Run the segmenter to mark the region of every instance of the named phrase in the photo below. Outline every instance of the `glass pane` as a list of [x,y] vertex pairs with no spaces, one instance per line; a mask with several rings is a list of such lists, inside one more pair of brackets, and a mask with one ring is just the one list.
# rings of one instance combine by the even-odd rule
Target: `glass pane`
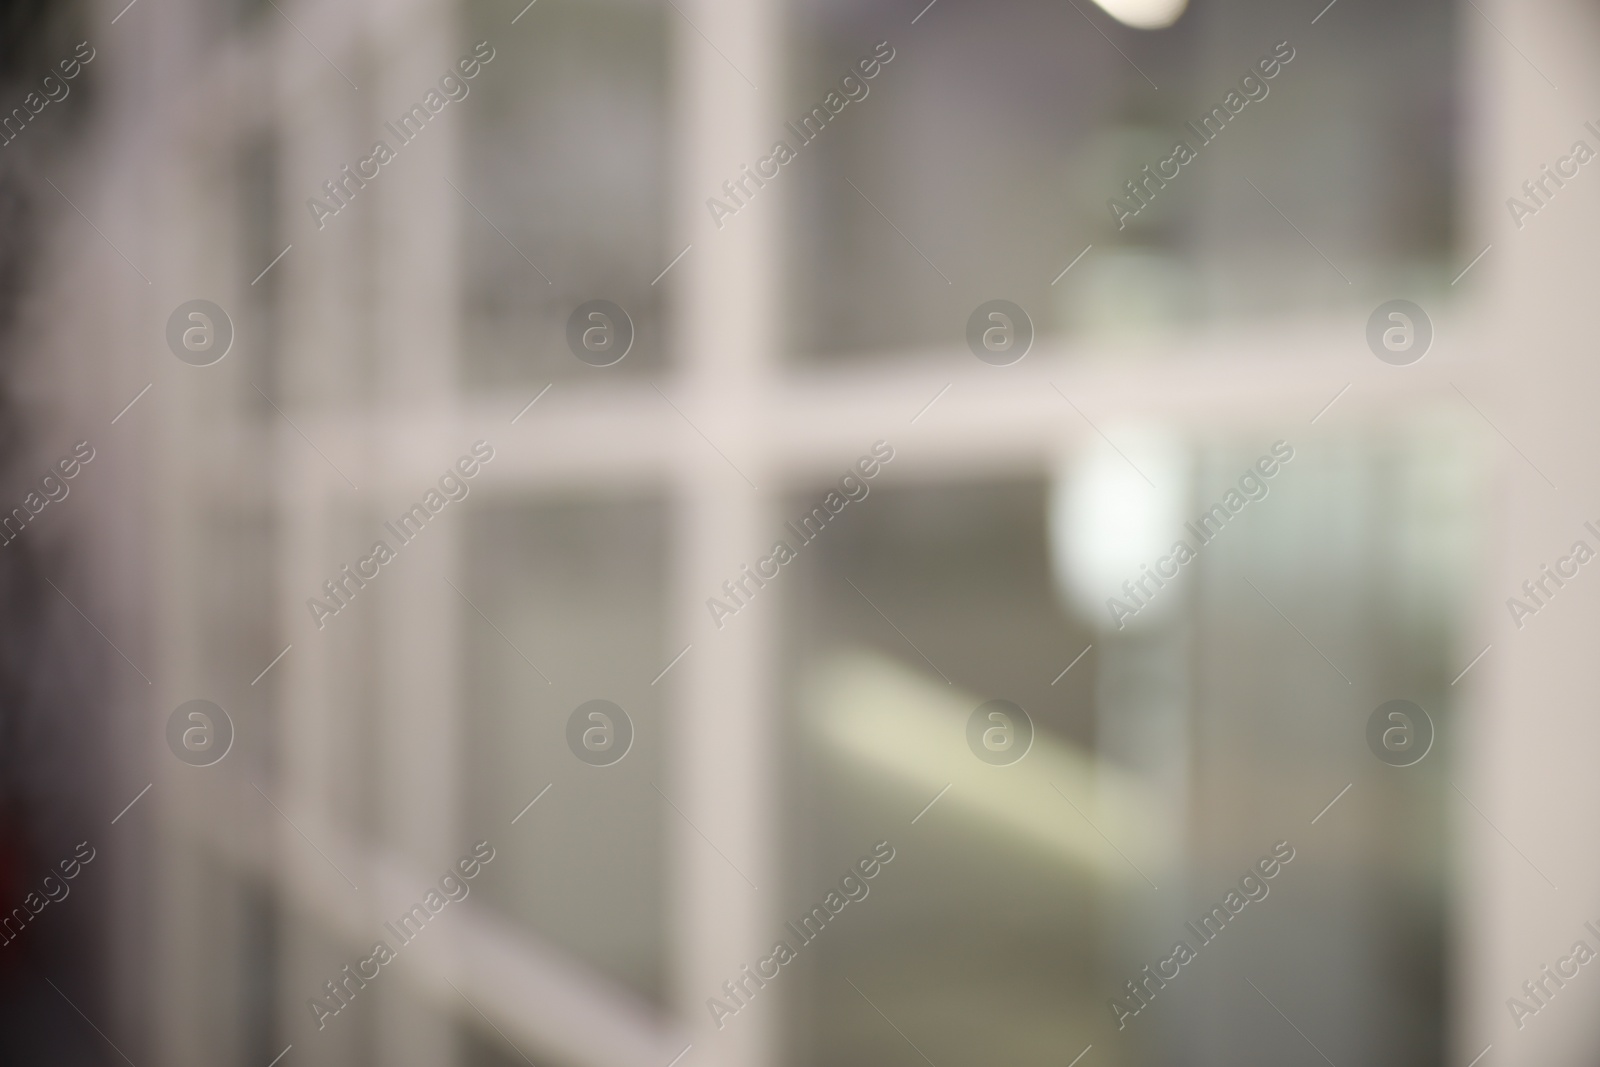
[[566,345],[566,320],[581,303],[604,298],[622,307],[634,323],[634,346],[611,373],[648,373],[662,366],[661,291],[649,284],[667,259],[664,216],[670,120],[664,7],[629,2],[542,0],[507,34],[506,4],[496,0],[470,0],[465,7],[466,40],[497,42],[497,59],[470,85],[475,105],[465,110],[459,163],[464,381],[471,386],[524,384],[595,373],[575,358]]
[[[464,547],[465,593],[477,610],[462,604],[465,734],[462,769],[464,828],[494,827],[516,846],[501,848],[481,887],[486,902],[542,939],[648,998],[662,997],[663,972],[661,815],[666,806],[652,783],[660,780],[661,706],[651,678],[670,655],[664,635],[664,510],[654,503],[615,499],[491,505],[474,514]],[[578,715],[577,744],[597,755],[589,766],[569,746],[570,719]],[[577,710],[595,699],[610,701],[626,715],[602,709],[603,720]],[[627,757],[604,765],[611,744]]]
[[[1151,568],[1176,572],[1159,586],[1138,565],[1116,573],[1129,614],[1109,609],[1093,570],[1129,555],[1104,487],[1103,461],[1139,479],[1109,450],[1068,462],[1052,483],[880,487],[870,506],[818,539],[813,577],[791,603],[789,690],[795,751],[801,755],[790,781],[791,892],[783,900],[799,959],[781,989],[787,1007],[786,1063],[877,1063],[905,1057],[907,1040],[954,1062],[1066,1062],[1092,1042],[1098,1063],[1238,1063],[1316,1057],[1278,1008],[1337,1063],[1443,1063],[1449,819],[1458,803],[1451,786],[1458,630],[1478,534],[1471,520],[1478,491],[1463,435],[1448,425],[1380,433],[1362,444],[1332,438],[1270,448],[1231,441],[1181,443],[1143,468],[1174,497],[1172,524],[1149,530]],[[1402,699],[1424,710],[1434,739],[1410,767],[1368,746],[1369,717]],[[838,930],[798,928],[829,893],[866,892],[839,905]],[[843,878],[882,840],[895,854],[862,887]],[[1189,542],[1192,559],[1166,549]]]
[[[824,360],[943,348],[960,351],[967,316],[983,301],[1005,297],[1026,309],[1040,335],[1123,335],[1255,316],[1360,306],[1391,297],[1396,285],[1413,294],[1444,291],[1459,267],[1454,246],[1454,5],[1442,0],[1395,6],[1376,0],[1343,0],[1312,28],[1305,13],[1263,0],[1195,0],[1169,29],[1125,27],[1095,5],[1003,0],[978,6],[938,3],[907,28],[902,4],[876,1],[796,6],[789,125],[773,132],[794,144],[797,158],[782,167],[780,206],[787,214],[791,351]],[[884,40],[894,57],[860,84],[843,78]],[[799,119],[832,91],[839,110],[818,133]],[[752,197],[751,210],[773,209]]]

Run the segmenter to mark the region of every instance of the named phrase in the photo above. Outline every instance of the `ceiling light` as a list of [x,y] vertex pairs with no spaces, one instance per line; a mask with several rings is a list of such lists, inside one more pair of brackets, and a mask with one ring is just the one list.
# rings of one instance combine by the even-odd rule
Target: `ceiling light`
[[1187,0],[1095,0],[1101,8],[1122,23],[1135,28],[1148,30],[1164,28],[1171,25],[1181,16],[1187,5]]
[[[1110,598],[1128,599],[1130,594],[1123,583],[1141,580],[1145,569],[1169,551],[1183,524],[1188,459],[1181,441],[1171,434],[1150,426],[1111,426],[1108,439],[1120,442],[1114,450],[1092,441],[1069,458],[1054,483],[1050,506],[1050,546],[1055,577],[1067,600],[1085,620],[1104,626],[1123,621],[1111,610]],[[1140,624],[1168,615],[1180,598],[1167,594],[1149,599],[1154,612],[1138,612]]]

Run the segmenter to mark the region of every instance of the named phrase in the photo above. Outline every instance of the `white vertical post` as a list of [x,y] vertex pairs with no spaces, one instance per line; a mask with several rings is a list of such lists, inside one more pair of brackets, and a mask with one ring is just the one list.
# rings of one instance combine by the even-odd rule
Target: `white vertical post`
[[[379,841],[418,869],[437,871],[466,849],[456,815],[459,777],[457,625],[462,606],[451,585],[464,511],[450,506],[433,518],[411,544],[393,546],[405,557],[393,574],[381,575],[387,607],[377,621],[376,795]],[[379,411],[449,412],[455,408],[459,229],[462,205],[450,186],[464,113],[447,106],[402,151],[405,161],[362,193],[376,193],[372,203],[357,205],[371,212],[372,272],[375,279],[371,324],[372,375],[383,387],[373,400]],[[457,7],[447,4],[391,5],[375,1],[370,8],[385,64],[374,75],[376,97],[394,110],[420,101],[458,57]],[[456,1057],[455,1018],[464,1005],[438,1005],[410,986],[388,989],[378,1001],[375,1059],[399,1067],[447,1067]],[[470,441],[452,441],[430,428],[451,424],[449,419],[430,418],[414,428],[420,445],[400,455],[371,455],[368,461],[382,472],[368,498],[389,521],[420,500],[454,458],[466,452]],[[376,112],[369,119],[377,130],[396,116]],[[430,454],[438,456],[436,469],[417,460]]]
[[1600,949],[1583,920],[1600,920],[1600,859],[1586,841],[1600,801],[1592,754],[1600,745],[1600,661],[1594,654],[1600,607],[1584,577],[1566,586],[1518,630],[1505,601],[1581,538],[1596,547],[1581,522],[1600,518],[1600,475],[1591,459],[1600,445],[1592,404],[1600,381],[1593,364],[1593,236],[1600,227],[1600,206],[1583,185],[1594,180],[1587,167],[1518,228],[1506,204],[1522,187],[1581,140],[1600,150],[1600,138],[1584,127],[1600,88],[1592,53],[1600,25],[1592,6],[1567,0],[1482,0],[1459,10],[1469,44],[1469,90],[1481,121],[1473,124],[1463,257],[1470,258],[1492,240],[1494,248],[1474,270],[1476,284],[1493,298],[1494,326],[1478,375],[1461,380],[1485,414],[1526,459],[1485,426],[1485,439],[1500,467],[1489,506],[1496,520],[1493,560],[1478,589],[1477,646],[1494,645],[1459,685],[1476,685],[1464,715],[1464,758],[1457,783],[1482,813],[1453,794],[1447,798],[1463,860],[1458,870],[1465,897],[1456,936],[1463,965],[1453,985],[1460,1027],[1449,1057],[1465,1064],[1493,1042],[1488,1062],[1507,1065],[1594,1061],[1600,1050],[1591,1010],[1593,990],[1565,988],[1519,1030],[1507,1005],[1545,964],[1552,967],[1581,939]]
[[662,386],[713,445],[685,424],[674,443],[678,454],[673,582],[675,647],[694,646],[661,684],[671,686],[673,727],[665,787],[683,813],[663,813],[673,866],[670,914],[672,1003],[689,1026],[696,1063],[726,1067],[766,1067],[777,1062],[777,1016],[770,996],[716,1030],[705,1004],[744,964],[755,964],[777,938],[778,852],[773,741],[776,720],[773,604],[758,602],[717,631],[704,601],[775,538],[776,487],[762,484],[761,424],[774,348],[777,204],[770,190],[718,230],[704,201],[767,151],[780,132],[776,117],[778,4],[685,0],[673,16],[678,129],[670,255],[694,246],[658,284],[669,287],[675,327],[670,354],[675,372]]

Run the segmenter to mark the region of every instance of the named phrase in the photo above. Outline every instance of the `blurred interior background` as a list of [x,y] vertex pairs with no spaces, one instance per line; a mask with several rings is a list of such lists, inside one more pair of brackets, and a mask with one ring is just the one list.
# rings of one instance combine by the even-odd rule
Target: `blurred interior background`
[[[5,1061],[54,1063],[820,1067],[863,1064],[1432,1064],[1593,1063],[1599,988],[1573,987],[1520,1027],[1505,1003],[1600,918],[1592,718],[1597,595],[1579,580],[1519,628],[1504,603],[1596,520],[1587,281],[1600,202],[1579,177],[1522,229],[1502,202],[1588,131],[1599,14],[1589,0],[1050,2],[1030,0],[120,0],[6,6],[5,109],[87,40],[95,58],[3,145],[6,507],[82,439],[98,458],[0,557],[7,595],[0,906],[13,908],[83,839],[100,858],[1,953]],[[1280,442],[1293,460],[1123,628],[1104,606]],[[494,450],[468,488],[330,619],[307,608],[478,440]],[[1106,206],[1283,41],[1294,58],[1125,228]],[[1296,858],[1125,1026],[1111,1004],[1281,841]],[[882,42],[894,52],[855,100],[729,218],[706,206]],[[496,858],[331,1018],[313,1005],[477,841]],[[481,41],[494,57],[330,218],[308,207]],[[735,1015],[727,990],[882,841],[895,859]],[[966,348],[968,316],[995,297],[1024,307],[1037,335],[1021,362],[991,367]],[[1392,367],[1367,349],[1367,316],[1393,297],[1420,303],[1434,327],[1426,359]],[[614,366],[580,362],[565,341],[577,305],[603,297],[627,310],[634,343]],[[1368,716],[1395,698],[1425,709],[1435,738],[1421,763],[1391,767],[1368,748]],[[167,349],[168,316],[194,298],[223,307],[234,331],[225,359],[197,368]],[[196,768],[168,748],[168,717],[194,698],[221,705],[235,732],[225,759]],[[569,716],[592,698],[624,708],[634,732],[624,759],[597,768],[568,746]],[[996,766],[968,748],[968,718],[991,699],[1020,705],[1034,729],[1026,757]],[[894,456],[811,542],[790,532],[879,441]],[[782,538],[797,555],[728,618],[707,608]]]

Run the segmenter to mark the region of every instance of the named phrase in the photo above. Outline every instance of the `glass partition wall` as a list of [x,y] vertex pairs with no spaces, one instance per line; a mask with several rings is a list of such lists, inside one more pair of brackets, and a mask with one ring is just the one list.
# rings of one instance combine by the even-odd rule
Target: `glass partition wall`
[[[158,104],[166,124],[154,146],[116,140],[111,157],[173,184],[101,195],[126,232],[176,232],[157,292],[125,298],[157,327],[179,300],[205,294],[235,312],[236,350],[207,377],[163,364],[139,443],[163,503],[140,505],[159,624],[147,636],[161,705],[204,695],[228,707],[237,731],[232,757],[200,775],[139,734],[154,769],[138,928],[122,934],[126,973],[147,972],[159,1011],[128,992],[118,1015],[158,1062],[297,1063],[693,1065],[1052,1063],[1463,1063],[1489,1042],[1462,1013],[1497,985],[1451,976],[1493,906],[1463,890],[1463,874],[1506,859],[1464,806],[1489,670],[1462,676],[1498,603],[1480,580],[1516,457],[1465,398],[1502,271],[1456,276],[1485,243],[1459,206],[1487,166],[1459,130],[1479,101],[1461,80],[1523,83],[1461,5],[1344,0],[1324,11],[1244,0],[1197,0],[1172,31],[1132,31],[1086,4],[997,3],[419,2],[243,5],[228,16],[148,3],[122,19],[133,63],[106,72],[111,121]],[[1427,304],[1448,357],[1393,374],[1361,342],[1371,308],[1401,292]],[[1367,719],[1388,700],[1413,701],[1432,717],[1430,758],[1403,770],[1372,758]],[[973,358],[964,331],[988,299],[1020,304],[1037,334],[1025,359],[1003,367]],[[575,359],[572,317],[596,299],[624,309],[622,359]],[[344,175],[435,89],[449,98],[363,183]],[[436,887],[450,901],[380,966],[372,945]],[[399,542],[374,579],[347,580],[378,537]],[[447,498],[421,529],[405,522],[428,493]]]

